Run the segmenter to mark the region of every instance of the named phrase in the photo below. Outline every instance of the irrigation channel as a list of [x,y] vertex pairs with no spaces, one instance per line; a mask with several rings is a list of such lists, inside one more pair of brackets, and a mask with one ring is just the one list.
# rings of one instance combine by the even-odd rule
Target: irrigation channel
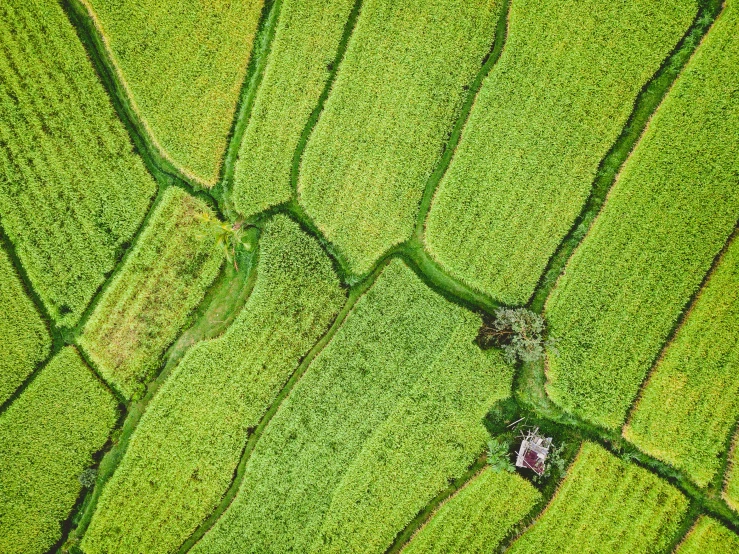
[[[240,254],[239,272],[227,263],[196,311],[193,323],[168,350],[159,372],[142,397],[125,403],[122,396],[101,378],[94,364],[86,363],[121,403],[121,418],[114,436],[94,458],[99,461],[97,482],[91,490],[83,491],[69,519],[63,525],[63,537],[49,552],[61,551],[65,545],[80,539],[89,524],[102,489],[124,455],[129,441],[149,402],[191,345],[222,334],[244,305],[255,284],[259,234],[267,220],[278,213],[286,214],[320,242],[348,292],[348,301],[324,336],[310,350],[255,429],[251,429],[231,485],[216,508],[179,549],[184,554],[206,533],[228,507],[239,489],[247,460],[268,423],[313,360],[336,333],[356,301],[368,290],[391,259],[400,258],[430,287],[449,300],[481,314],[489,315],[501,304],[448,275],[428,254],[424,247],[425,222],[436,188],[451,162],[473,104],[483,82],[500,57],[506,42],[510,0],[504,0],[490,52],[471,84],[445,149],[424,188],[412,237],[387,251],[365,275],[354,275],[337,249],[325,238],[297,200],[297,182],[302,154],[324,106],[361,10],[362,0],[356,0],[343,34],[332,72],[301,136],[293,158],[291,177],[293,199],[247,219],[250,240],[258,246],[252,252]],[[175,185],[208,202],[223,220],[234,221],[238,218],[230,203],[230,192],[238,149],[263,75],[283,0],[266,0],[217,185],[209,189],[179,170],[146,129],[89,7],[84,0],[60,0],[87,51],[115,109],[159,189],[131,244],[136,244],[164,190]],[[493,407],[486,422],[492,435],[504,431],[500,421],[522,418],[568,446],[563,456],[571,462],[582,440],[590,440],[669,481],[690,499],[690,508],[673,546],[680,542],[701,512],[710,515],[739,534],[739,515],[732,511],[713,487],[708,490],[699,489],[683,473],[640,451],[616,432],[595,426],[559,409],[548,397],[545,390],[545,363],[519,365],[515,372],[512,398]],[[654,113],[722,8],[720,0],[704,0],[692,25],[639,94],[628,121],[601,163],[589,196],[571,229],[554,253],[527,306],[539,313],[574,250],[587,234],[621,168],[642,135]],[[0,414],[23,392],[53,356],[68,344],[74,345],[92,311],[133,248],[129,249],[92,299],[79,323],[73,329],[56,326],[31,284],[9,240],[0,227],[0,242],[5,247],[26,289],[49,327],[53,340],[51,353],[1,407]],[[441,492],[397,536],[387,552],[398,552],[439,506],[480,471],[486,462],[484,451],[466,473]],[[505,545],[510,543],[539,515],[556,491],[560,476],[556,473],[540,487],[544,498],[511,533]]]

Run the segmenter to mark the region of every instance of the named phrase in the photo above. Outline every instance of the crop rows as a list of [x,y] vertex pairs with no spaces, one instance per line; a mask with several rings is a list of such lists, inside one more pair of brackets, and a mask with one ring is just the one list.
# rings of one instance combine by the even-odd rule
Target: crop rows
[[701,487],[705,487],[722,468],[722,456],[739,416],[739,318],[739,240],[734,240],[703,289],[684,323],[662,356],[642,392],[637,406],[624,430],[624,436],[642,450],[684,471]]
[[403,263],[397,260],[388,265],[372,287],[359,300],[327,346],[318,355],[267,426],[248,461],[239,494],[207,535],[195,547],[193,552],[275,551],[384,552],[399,531],[432,499],[473,462],[484,445],[486,432],[480,421],[492,404],[510,393],[512,371],[495,351],[482,352],[472,341],[481,320],[430,291]]
[[723,493],[723,497],[729,506],[739,513],[739,429],[733,439],[732,448],[729,456],[725,487]]
[[223,260],[223,253],[216,247],[210,224],[203,219],[203,214],[213,214],[206,204],[175,186],[166,191],[120,272],[114,277],[84,328],[80,343],[107,381],[112,384],[128,398],[141,391],[146,383],[159,368],[164,351],[176,338],[187,321],[189,314],[199,303],[216,276]]
[[530,553],[542,554],[567,552],[612,554],[617,553],[630,554],[664,552],[672,542],[688,507],[688,501],[681,493],[650,472],[617,458],[599,446],[586,441],[551,503],[534,524],[508,549],[509,554]]
[[72,326],[77,323],[90,299],[114,266],[143,218],[156,187],[139,158],[135,155],[123,125],[119,122],[74,30],[55,0],[20,1],[8,0],[0,5],[0,121],[0,214],[4,228],[33,284],[51,316],[61,325]]
[[701,516],[682,543],[675,552],[675,554],[702,554],[739,552],[739,536],[729,530],[715,520],[705,516]]
[[166,155],[187,176],[197,182],[211,187],[218,180],[222,160],[264,2],[260,0],[201,2],[192,0],[174,3],[163,0],[81,0],[92,12],[137,112],[147,130]]
[[531,483],[518,475],[499,472],[486,468],[463,488],[440,507],[430,520],[414,537],[403,551],[404,554],[445,554],[449,553],[462,554],[486,554],[496,551],[515,525],[522,520],[541,499],[541,495]]
[[546,305],[551,335],[559,339],[558,355],[550,356],[548,391],[554,401],[566,409],[602,426],[620,428],[643,380],[676,323],[735,226],[739,215],[739,187],[735,185],[739,167],[734,137],[739,126],[739,104],[734,100],[739,91],[739,17],[735,4],[727,0],[724,10],[663,102],[611,190],[609,198],[587,236],[570,261]]
[[466,94],[466,88],[474,78],[491,46],[499,11],[498,3],[487,0],[410,0],[401,4],[390,0],[365,0],[331,93],[304,152],[298,187],[300,200],[320,230],[339,250],[355,274],[368,272],[377,258],[391,247],[410,238],[425,184],[440,156]]
[[258,91],[246,130],[240,145],[234,180],[233,201],[237,212],[247,217],[272,206],[289,200],[293,194],[291,177],[294,154],[305,128],[334,68],[333,66],[354,0],[329,0],[322,2],[307,0],[282,0],[279,11],[278,21],[263,79]]
[[5,402],[25,379],[49,354],[51,346],[51,338],[47,328],[32,301],[28,296],[6,252],[0,246],[0,336],[2,343],[0,350],[0,406]]
[[532,294],[546,264],[579,213],[589,193],[600,162],[628,119],[638,93],[691,23],[696,5],[682,0],[631,2],[516,0],[511,5],[509,35],[502,56],[482,86],[449,169],[439,186],[427,220],[426,240],[430,253],[451,275],[507,304],[524,304]]
[[328,326],[341,307],[344,297],[329,260],[315,241],[284,216],[278,216],[269,223],[261,240],[255,288],[237,319],[222,337],[193,346],[152,401],[132,437],[126,455],[101,495],[98,507],[82,544],[88,554],[121,551],[139,551],[155,554],[175,551],[213,509],[230,484],[250,428],[254,428],[302,358]]
[[67,518],[81,491],[80,473],[92,463],[92,455],[104,445],[118,417],[116,401],[85,365],[72,347],[67,347],[57,354],[0,418],[0,449],[2,460],[0,464],[0,552],[7,554],[45,553],[61,536],[60,524]]

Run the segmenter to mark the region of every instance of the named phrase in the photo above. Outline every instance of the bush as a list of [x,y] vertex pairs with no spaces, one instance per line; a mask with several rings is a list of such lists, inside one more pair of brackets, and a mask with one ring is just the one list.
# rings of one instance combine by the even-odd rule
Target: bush
[[488,449],[487,462],[491,467],[491,469],[497,472],[505,471],[509,473],[515,473],[515,467],[510,458],[510,444],[503,440],[497,439],[491,439],[488,443]]
[[545,338],[546,330],[546,323],[542,316],[524,308],[500,308],[495,311],[494,320],[484,322],[478,334],[478,342],[482,348],[498,347],[503,350],[507,361],[512,365],[518,361],[527,362],[533,362],[544,358],[546,346],[552,346],[553,341]]

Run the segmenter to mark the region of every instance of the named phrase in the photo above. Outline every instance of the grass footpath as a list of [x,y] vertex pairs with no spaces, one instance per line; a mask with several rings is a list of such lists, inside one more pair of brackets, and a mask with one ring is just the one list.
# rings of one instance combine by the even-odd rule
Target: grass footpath
[[547,392],[559,406],[596,424],[613,429],[621,426],[645,376],[737,223],[739,215],[739,188],[726,185],[735,181],[739,166],[733,139],[739,124],[739,106],[732,99],[739,90],[739,43],[733,39],[739,31],[739,17],[735,3],[729,0],[651,121],[649,127],[622,170],[602,210],[549,297],[545,308],[550,335],[558,339],[558,355],[549,357]]
[[365,0],[328,99],[304,151],[298,185],[299,200],[322,234],[337,247],[353,274],[366,275],[386,250],[410,238],[425,184],[442,153],[467,94],[467,90],[484,62],[492,44],[500,6],[489,1],[417,0],[402,5],[388,0]]
[[536,521],[507,550],[510,554],[578,552],[596,554],[663,552],[670,547],[688,509],[688,501],[681,493],[648,471],[619,459],[593,443],[585,442],[554,498]]
[[107,483],[81,545],[87,554],[132,549],[154,553],[175,551],[215,507],[229,486],[247,438],[306,353],[328,326],[342,305],[344,296],[328,259],[315,241],[284,216],[279,216],[269,223],[263,234],[255,287],[240,314],[224,334],[215,340],[200,343],[188,351],[149,406],[131,438],[125,455],[112,478]]
[[59,5],[51,0],[28,3],[11,0],[0,7],[0,75],[3,85],[0,95],[0,118],[4,123],[0,128],[0,215],[3,227],[47,311],[57,324],[69,328],[78,322],[85,308],[130,243],[151,202],[157,187],[138,157],[73,29]]
[[52,340],[46,324],[36,309],[35,305],[24,289],[23,284],[15,270],[8,255],[0,244],[0,336],[2,340],[2,347],[0,351],[0,407],[25,380],[50,354]]
[[107,380],[128,398],[143,391],[146,383],[160,367],[164,351],[179,335],[191,312],[200,302],[218,273],[223,260],[223,253],[216,245],[210,225],[202,219],[203,214],[214,215],[206,204],[176,186],[166,190],[121,271],[116,275],[88,320],[79,339],[79,343]]
[[93,455],[103,447],[118,417],[117,401],[85,365],[73,347],[68,347],[58,353],[16,400],[0,417],[0,450],[3,462],[0,466],[0,551],[6,554],[44,553],[57,542],[62,534],[61,523],[66,520],[83,487],[78,479],[83,470],[93,464]]
[[270,207],[290,200],[295,192],[292,177],[294,152],[306,141],[306,127],[317,119],[337,70],[359,10],[359,4],[352,0],[334,0],[318,3],[307,0],[281,0],[279,15],[262,81],[255,98],[246,130],[240,145],[235,170],[232,198],[236,211],[247,218]]
[[356,303],[345,321],[297,383],[268,425],[247,462],[239,492],[230,506],[192,551],[197,553],[267,548],[306,551],[386,551],[396,535],[425,505],[475,461],[487,435],[479,422],[491,403],[510,394],[511,371],[494,351],[482,352],[472,343],[480,318],[448,302],[428,289],[401,261],[391,261],[374,284]]
[[652,0],[628,4],[590,0],[546,1],[524,0],[512,2],[505,50],[479,92],[449,168],[439,185],[426,222],[425,240],[431,255],[454,277],[506,304],[526,304],[549,260],[574,221],[589,193],[601,160],[617,138],[632,111],[636,97],[692,23],[696,6],[682,0]]
[[174,5],[163,0],[132,1],[82,0],[110,53],[119,82],[124,86],[134,108],[156,147],[190,180],[204,186],[213,186],[219,178],[221,165],[262,9],[263,0],[244,0],[236,2],[181,2]]
[[699,486],[704,487],[716,479],[720,481],[724,458],[739,415],[739,332],[739,241],[735,238],[697,298],[671,343],[667,346],[641,392],[640,397],[623,431],[624,436],[642,450],[686,472]]
[[405,554],[444,554],[453,552],[457,554],[486,554],[495,551],[508,535],[514,525],[524,518],[541,499],[541,495],[531,483],[517,474],[509,474],[502,471],[498,472],[486,467],[457,493],[445,502],[419,531],[402,551]]

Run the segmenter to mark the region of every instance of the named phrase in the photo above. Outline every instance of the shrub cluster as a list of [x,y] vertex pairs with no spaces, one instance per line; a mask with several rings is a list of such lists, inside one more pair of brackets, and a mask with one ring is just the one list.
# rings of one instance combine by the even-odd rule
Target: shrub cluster
[[325,236],[338,247],[355,273],[366,273],[382,253],[410,237],[426,182],[441,154],[467,92],[465,88],[473,80],[492,44],[499,11],[498,3],[488,0],[364,0],[356,26],[326,104],[304,152],[298,190],[300,200]]
[[0,7],[0,83],[0,121],[4,122],[0,140],[0,215],[4,227],[36,290],[52,317],[63,326],[75,326],[92,297],[112,269],[136,231],[148,208],[157,187],[133,149],[125,128],[119,121],[75,31],[58,2],[54,0],[6,0]]
[[131,438],[124,458],[101,494],[98,506],[81,545],[88,554],[125,551],[137,551],[155,554],[174,552],[212,511],[230,485],[249,430],[254,428],[304,356],[324,331],[342,306],[344,296],[330,261],[318,244],[285,216],[278,216],[268,224],[261,239],[255,288],[238,317],[222,337],[197,344],[188,352],[153,399]]
[[480,421],[493,403],[510,395],[512,371],[496,350],[482,351],[473,342],[480,318],[434,293],[398,259],[388,265],[372,287],[358,300],[344,323],[292,391],[265,430],[247,464],[241,488],[233,503],[195,548],[194,552],[261,550],[308,552],[385,552],[397,534],[453,479],[461,476],[483,449],[488,434]]
[[611,190],[607,202],[546,303],[546,313],[551,336],[558,338],[559,355],[550,359],[548,391],[555,402],[593,422],[613,429],[621,426],[643,380],[681,314],[735,226],[739,212],[739,187],[735,186],[739,165],[736,148],[736,133],[739,128],[739,110],[735,101],[739,79],[739,13],[734,5],[727,5],[669,92]]
[[67,519],[83,486],[78,477],[92,464],[92,455],[103,447],[118,417],[116,400],[84,364],[73,347],[67,347],[57,354],[0,418],[0,551],[5,554],[45,552],[62,536],[61,523]]
[[223,261],[223,254],[214,244],[208,223],[200,216],[209,209],[204,203],[175,186],[166,191],[122,269],[110,284],[87,323],[79,343],[98,367],[103,376],[128,398],[143,390],[145,384],[159,368],[164,351],[177,337],[192,310],[196,307],[215,278]]
[[518,361],[525,362],[533,362],[543,359],[545,355],[545,347],[553,347],[553,341],[545,338],[546,326],[544,318],[540,315],[525,308],[497,308],[492,320],[483,324],[478,333],[478,342],[484,349],[494,346],[502,349],[508,362],[512,365]]

